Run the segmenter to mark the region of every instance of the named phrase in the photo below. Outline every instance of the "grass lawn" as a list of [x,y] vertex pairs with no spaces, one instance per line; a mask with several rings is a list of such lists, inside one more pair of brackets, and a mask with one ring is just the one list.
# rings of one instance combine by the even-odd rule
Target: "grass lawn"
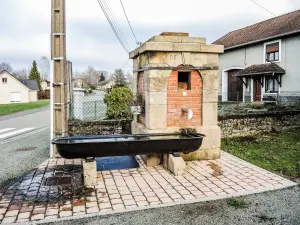
[[226,138],[222,139],[222,149],[227,152],[232,154],[249,162],[265,169],[287,177],[293,180],[300,181],[300,129],[271,133],[263,134],[252,136],[230,138]]
[[18,112],[32,109],[41,107],[46,106],[50,104],[50,100],[39,100],[41,101],[26,103],[22,103],[6,104],[0,105],[0,116],[2,115],[6,115]]

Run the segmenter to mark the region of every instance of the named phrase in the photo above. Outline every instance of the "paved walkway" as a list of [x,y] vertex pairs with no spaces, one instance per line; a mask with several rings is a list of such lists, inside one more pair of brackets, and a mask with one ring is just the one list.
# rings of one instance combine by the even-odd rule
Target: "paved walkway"
[[[50,159],[24,177],[21,181],[13,185],[4,193],[0,195],[0,221],[7,223],[19,222],[23,223],[27,221],[67,219],[76,218],[96,213],[100,215],[127,211],[140,210],[155,207],[161,207],[206,201],[245,195],[284,188],[297,185],[286,179],[255,166],[222,151],[222,158],[217,160],[187,162],[187,172],[182,176],[173,176],[161,166],[151,167],[146,167],[139,156],[138,158],[140,168],[136,169],[106,171],[98,172],[98,185],[94,187],[83,188],[81,184],[81,160]],[[63,186],[45,186],[45,178],[54,176],[61,176],[60,181],[66,181],[67,177],[71,177],[71,184]]]

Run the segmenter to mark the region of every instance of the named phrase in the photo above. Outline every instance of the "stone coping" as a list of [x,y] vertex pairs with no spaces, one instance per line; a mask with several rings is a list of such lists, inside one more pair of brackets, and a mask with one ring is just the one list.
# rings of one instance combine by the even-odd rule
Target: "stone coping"
[[185,52],[204,53],[216,53],[214,54],[223,53],[224,51],[224,46],[222,45],[214,45],[198,43],[181,43],[163,42],[159,42],[149,41],[151,42],[146,42],[136,49],[134,51],[130,52],[129,57],[132,59],[145,52],[153,51],[156,52]]
[[[138,155],[137,160],[140,168],[105,171],[98,171],[98,185],[86,188],[82,188],[81,171],[82,160],[49,159],[37,168],[28,173],[23,179],[17,182],[0,194],[0,223],[21,223],[30,222],[34,224],[50,221],[75,219],[81,217],[88,217],[96,215],[105,215],[159,207],[164,207],[182,204],[187,204],[246,195],[290,187],[297,184],[286,179],[244,161],[227,153],[222,152],[222,158],[215,160],[193,161],[187,162],[187,171],[181,176],[174,176],[161,166],[147,167]],[[59,176],[72,176],[71,184],[64,186],[45,186],[45,178]]]

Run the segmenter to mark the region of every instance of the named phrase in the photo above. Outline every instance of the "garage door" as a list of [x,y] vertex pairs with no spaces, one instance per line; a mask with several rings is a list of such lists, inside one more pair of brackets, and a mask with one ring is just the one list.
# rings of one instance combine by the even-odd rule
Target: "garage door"
[[11,93],[11,102],[21,102],[21,93]]

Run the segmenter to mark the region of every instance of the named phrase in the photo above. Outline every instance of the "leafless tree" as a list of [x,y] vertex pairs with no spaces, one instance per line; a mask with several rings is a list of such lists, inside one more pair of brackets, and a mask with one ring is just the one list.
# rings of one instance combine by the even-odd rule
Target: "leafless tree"
[[45,56],[42,56],[39,61],[38,64],[38,68],[40,72],[41,78],[41,79],[45,79],[47,80],[49,79],[50,69],[50,63],[49,59]]
[[1,62],[0,65],[0,72],[5,70],[6,71],[10,73],[14,72],[13,71],[13,68],[12,67],[9,63],[5,62]]
[[25,68],[23,68],[19,70],[15,70],[12,74],[14,76],[19,79],[27,79],[29,74],[29,71]]

